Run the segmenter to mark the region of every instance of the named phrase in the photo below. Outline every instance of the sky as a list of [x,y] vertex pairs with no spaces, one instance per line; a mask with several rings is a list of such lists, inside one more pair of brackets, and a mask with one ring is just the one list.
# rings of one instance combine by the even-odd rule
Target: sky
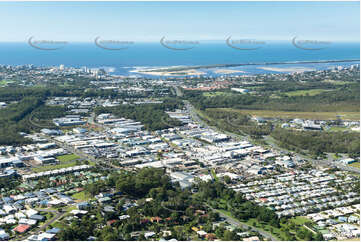
[[360,2],[0,2],[0,42],[25,42],[32,36],[39,40],[69,41],[76,42],[92,42],[97,35],[106,40],[121,40],[145,42],[152,41],[159,41],[164,35],[167,39],[188,40],[223,40],[230,36],[234,38],[247,38],[259,40],[289,40],[296,36],[303,39],[339,42],[348,41],[359,42],[360,34]]

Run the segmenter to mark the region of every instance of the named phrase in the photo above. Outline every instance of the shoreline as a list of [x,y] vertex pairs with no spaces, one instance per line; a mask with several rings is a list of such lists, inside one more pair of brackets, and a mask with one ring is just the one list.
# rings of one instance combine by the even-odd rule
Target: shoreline
[[154,68],[150,70],[142,70],[142,72],[166,72],[181,71],[185,71],[191,69],[203,69],[222,68],[235,67],[244,66],[273,65],[286,65],[307,64],[320,64],[335,63],[356,62],[360,62],[360,60],[358,59],[349,59],[351,60],[345,59],[347,60],[330,60],[308,61],[295,61],[273,62],[269,62],[249,63],[227,64],[202,65],[194,66],[169,67],[161,68],[156,69]]
[[264,66],[266,67],[258,67],[258,69],[266,70],[267,71],[282,72],[299,73],[309,71],[315,71],[315,69],[314,68],[302,67],[303,66],[297,67],[270,67]]
[[[163,77],[180,77],[202,75],[206,74],[206,70],[207,71],[213,72],[214,75],[246,74],[247,72],[243,70],[229,69],[233,67],[249,66],[253,66],[257,69],[265,71],[274,72],[285,73],[283,72],[292,73],[299,73],[309,71],[316,71],[317,68],[304,65],[313,64],[325,64],[340,63],[342,66],[342,63],[350,63],[357,62],[354,64],[360,64],[360,60],[322,60],[320,61],[304,61],[282,62],[249,63],[239,64],[218,64],[214,65],[194,66],[183,66],[157,67],[159,68],[151,67],[134,67],[134,70],[130,70],[129,73],[135,74]],[[276,66],[278,65],[284,65],[282,66]],[[286,66],[291,65],[293,66]]]

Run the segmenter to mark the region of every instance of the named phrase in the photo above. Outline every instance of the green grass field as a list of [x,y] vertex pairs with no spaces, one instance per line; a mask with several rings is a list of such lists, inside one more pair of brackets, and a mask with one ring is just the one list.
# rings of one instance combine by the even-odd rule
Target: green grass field
[[349,166],[356,167],[356,168],[360,168],[360,162],[354,162],[350,164],[349,165]]
[[204,91],[203,96],[208,97],[218,96],[223,95],[229,95],[230,93],[216,91],[214,92],[205,92]]
[[208,110],[219,110],[224,111],[235,112],[240,113],[246,115],[258,116],[266,118],[279,118],[292,119],[299,118],[304,119],[327,120],[333,120],[337,119],[336,115],[341,115],[341,120],[351,120],[358,121],[360,117],[360,112],[290,112],[284,111],[262,110],[243,110],[228,108],[212,108]]
[[307,218],[308,217],[301,216],[297,216],[293,218],[292,217],[291,221],[298,225],[302,225],[306,223],[307,222],[311,222],[313,221]]
[[339,240],[342,241],[360,241],[360,238],[350,238],[352,239]]
[[288,92],[282,93],[285,94],[288,96],[304,96],[308,95],[310,96],[314,96],[327,91],[331,91],[332,90],[322,89],[313,89],[309,90],[301,90]]
[[74,154],[69,154],[65,155],[59,156],[56,158],[61,162],[59,163],[65,162],[69,162],[80,158],[80,157]]
[[333,126],[335,127],[331,127],[328,131],[335,132],[339,132],[350,131],[352,130],[346,127],[339,127]]
[[89,194],[88,194],[84,191],[80,191],[82,192],[76,193],[73,195],[72,196],[73,198],[77,200],[86,201],[90,199],[91,198]]
[[64,163],[62,163],[54,165],[48,165],[32,168],[32,171],[35,172],[40,172],[52,170],[66,168],[70,167],[77,166],[77,164],[74,160],[74,162]]
[[66,168],[76,166],[80,164],[76,161],[76,160],[80,158],[80,157],[74,154],[66,154],[68,155],[58,156],[57,159],[59,160],[59,164],[51,165],[46,165],[33,168],[32,169],[33,172],[40,172],[58,169]]
[[259,229],[272,234],[274,236],[280,239],[281,240],[287,240],[287,238],[285,232],[280,229],[264,223],[259,222],[257,219],[253,218],[252,218],[245,222],[245,223],[252,226],[256,227]]
[[[281,228],[274,227],[270,225],[263,222],[261,222],[254,218],[252,218],[246,221],[241,221],[237,219],[233,216],[231,212],[223,209],[215,209],[218,211],[227,215],[232,218],[241,222],[242,223],[256,227],[259,229],[269,233],[281,240],[287,240],[287,237],[285,232],[283,228],[287,228],[289,229],[288,223],[286,224],[281,224]],[[297,216],[289,220],[291,221],[298,225],[302,226],[303,225],[307,222],[312,222],[311,220],[306,217],[302,216]],[[290,232],[296,233],[297,232],[290,229]]]
[[86,162],[82,161],[77,161],[80,157],[74,154],[67,154],[69,155],[58,156],[57,159],[59,160],[59,164],[50,165],[46,165],[32,168],[32,171],[35,172],[40,172],[58,169],[66,168],[80,165],[85,164],[87,164],[91,166],[95,166],[96,165],[95,162],[91,161]]
[[0,82],[0,86],[4,86],[11,83],[12,83],[16,82],[12,80],[1,80]]
[[230,214],[232,213],[227,210],[221,209],[216,209],[219,211],[234,219],[237,220],[239,220],[235,218],[232,214]]
[[[283,239],[283,240],[287,240],[287,237],[285,232],[283,228],[287,228],[291,231],[290,232],[295,234],[298,231],[293,230],[289,228],[288,224],[281,224],[281,228],[277,228],[267,224],[260,222],[256,219],[255,218],[251,218],[245,223],[254,226],[265,231],[270,232],[277,237]],[[289,220],[293,222],[297,225],[303,226],[306,222],[312,222],[311,220],[305,217],[301,216],[297,216]]]
[[245,222],[243,222],[234,217],[229,211],[222,209],[216,209],[219,211],[236,220],[240,221],[240,223],[242,223],[256,227],[259,229],[269,233],[276,237],[281,238],[285,238],[285,236],[284,232],[277,228],[273,227],[269,225],[265,225],[264,223],[260,223],[257,219],[252,218]]

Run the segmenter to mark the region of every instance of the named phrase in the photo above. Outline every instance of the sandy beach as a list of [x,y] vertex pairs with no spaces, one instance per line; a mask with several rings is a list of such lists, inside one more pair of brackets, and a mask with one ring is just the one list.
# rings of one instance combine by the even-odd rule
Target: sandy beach
[[224,69],[216,69],[211,71],[215,72],[213,73],[220,74],[226,74],[241,73],[245,73],[245,72],[240,70]]
[[304,67],[258,67],[258,69],[268,70],[268,71],[285,72],[302,72],[309,71],[313,71],[316,69]]
[[182,76],[199,75],[203,75],[207,73],[197,70],[193,69],[176,71],[160,71],[160,69],[156,70],[135,70],[129,71],[133,73],[148,75],[161,76]]

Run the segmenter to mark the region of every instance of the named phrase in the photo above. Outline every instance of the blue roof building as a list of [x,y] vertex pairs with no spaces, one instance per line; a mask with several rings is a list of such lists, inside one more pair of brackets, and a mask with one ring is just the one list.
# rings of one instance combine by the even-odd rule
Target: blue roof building
[[45,232],[47,233],[56,234],[60,232],[62,230],[59,228],[55,228],[57,227],[50,229]]

